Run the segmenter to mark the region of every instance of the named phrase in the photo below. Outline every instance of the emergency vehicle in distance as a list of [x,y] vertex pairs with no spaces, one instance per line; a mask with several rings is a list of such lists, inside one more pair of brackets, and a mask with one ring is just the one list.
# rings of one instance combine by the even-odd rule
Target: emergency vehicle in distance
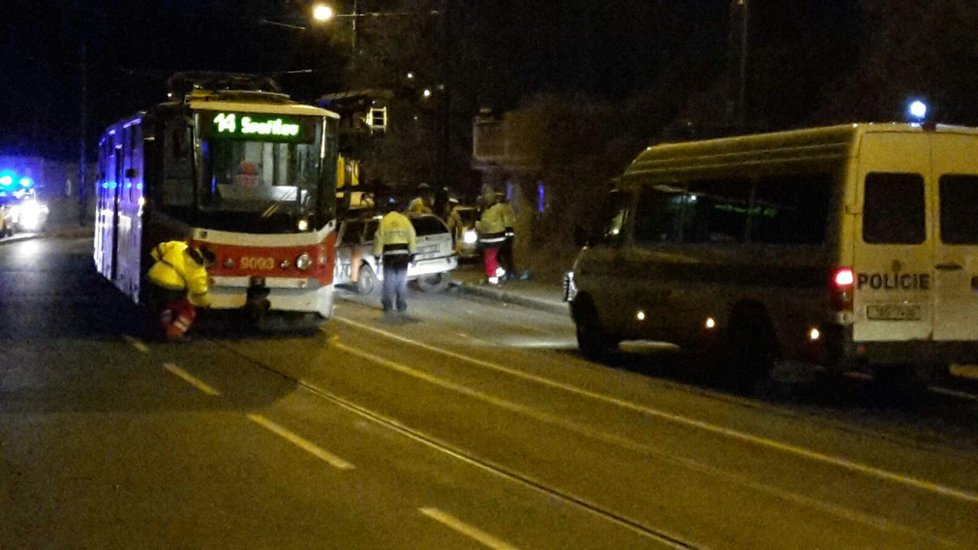
[[949,364],[978,362],[978,162],[978,128],[911,124],[853,124],[654,146],[641,153],[625,171],[610,198],[605,226],[581,252],[564,283],[582,354],[597,358],[623,340],[648,339],[715,353],[740,377],[758,376],[779,360],[817,364],[831,371],[867,370],[881,376],[917,382],[921,373],[944,372]]
[[211,250],[218,259],[211,269],[213,309],[241,313],[265,326],[284,321],[287,326],[317,324],[332,315],[336,228],[335,213],[338,115],[321,108],[299,104],[280,92],[273,80],[253,75],[210,73],[179,73],[170,79],[170,99],[109,126],[100,140],[94,247],[94,261],[99,272],[138,304],[145,300],[142,278],[152,263],[148,251],[157,243],[189,236],[193,244]]

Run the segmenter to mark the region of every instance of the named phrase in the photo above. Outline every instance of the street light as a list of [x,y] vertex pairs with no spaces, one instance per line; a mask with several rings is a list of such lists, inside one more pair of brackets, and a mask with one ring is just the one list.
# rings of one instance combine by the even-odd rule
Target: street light
[[329,5],[323,4],[318,4],[314,6],[312,14],[314,20],[320,22],[325,22],[330,20],[336,16],[335,11]]

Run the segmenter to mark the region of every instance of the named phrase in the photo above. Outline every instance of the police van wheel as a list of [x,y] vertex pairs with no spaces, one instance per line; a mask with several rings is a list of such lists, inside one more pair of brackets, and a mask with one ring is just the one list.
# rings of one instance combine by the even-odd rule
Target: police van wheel
[[616,342],[607,333],[601,325],[595,309],[586,298],[581,300],[580,296],[571,303],[573,318],[575,322],[578,346],[581,353],[587,360],[598,361],[603,360],[613,351]]
[[364,264],[360,269],[356,287],[359,294],[368,295],[372,294],[378,289],[378,280],[372,268],[368,265]]
[[416,284],[421,291],[428,293],[441,292],[448,288],[451,280],[451,275],[447,272],[423,276],[416,280]]
[[769,378],[778,355],[777,337],[770,321],[759,304],[745,303],[735,308],[727,327],[723,334],[718,347],[720,366],[723,370],[729,383],[738,390],[751,391],[761,380]]

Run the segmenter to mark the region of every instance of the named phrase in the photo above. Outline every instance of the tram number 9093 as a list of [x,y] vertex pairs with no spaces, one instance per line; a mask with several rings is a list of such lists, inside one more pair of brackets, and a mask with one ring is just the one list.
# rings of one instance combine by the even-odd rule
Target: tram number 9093
[[273,270],[275,263],[274,258],[270,257],[242,257],[240,263],[241,268],[245,269],[268,270]]

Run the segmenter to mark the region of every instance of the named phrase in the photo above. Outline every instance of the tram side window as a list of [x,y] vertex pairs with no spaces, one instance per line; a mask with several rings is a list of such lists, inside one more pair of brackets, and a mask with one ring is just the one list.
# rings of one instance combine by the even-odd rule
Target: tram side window
[[950,244],[978,244],[978,175],[942,175],[939,182],[940,200],[940,229],[942,242]]
[[749,211],[751,181],[741,178],[690,182],[686,199],[684,219],[685,225],[682,238],[684,242],[707,243],[734,243],[743,242]]
[[822,174],[797,174],[764,176],[757,181],[750,223],[750,240],[757,243],[772,244],[822,244],[825,239],[833,177],[829,172]]
[[635,212],[634,238],[637,243],[658,243],[679,241],[685,226],[683,208],[687,196],[682,188],[662,186],[656,186],[642,189]]
[[865,187],[863,211],[863,240],[868,243],[889,244],[920,244],[926,240],[924,182],[922,175],[910,173],[883,173],[879,172],[868,174],[865,181]]

